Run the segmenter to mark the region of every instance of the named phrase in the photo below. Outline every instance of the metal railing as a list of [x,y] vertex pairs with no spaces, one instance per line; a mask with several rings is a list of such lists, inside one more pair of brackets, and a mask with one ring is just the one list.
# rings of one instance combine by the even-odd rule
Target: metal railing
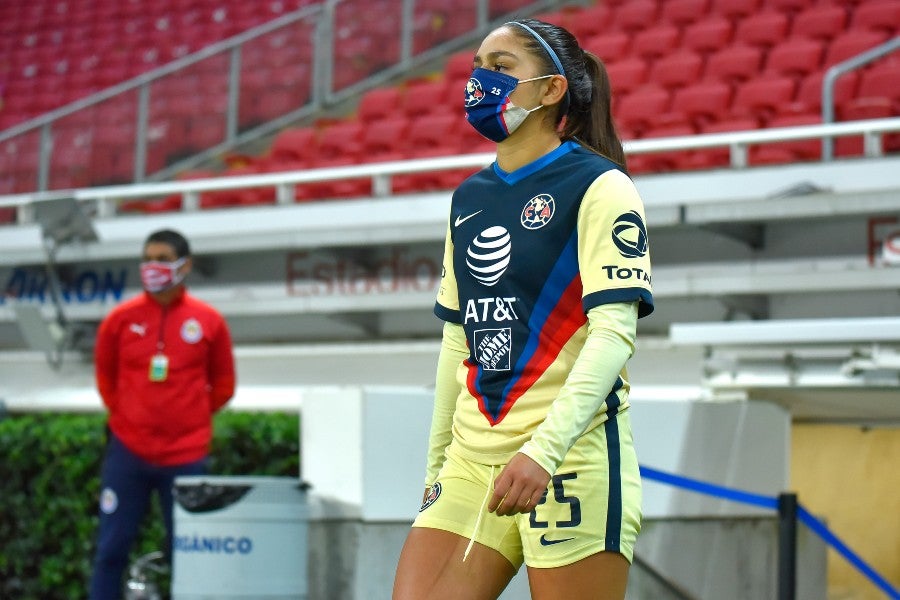
[[[823,79],[822,90],[822,121],[827,124],[835,122],[835,89],[838,78],[847,73],[860,68],[899,49],[900,49],[900,35],[883,44],[837,64],[829,68]],[[829,137],[822,139],[822,156],[824,160],[831,160],[833,156],[833,140]]]
[[[290,204],[294,202],[294,186],[308,183],[352,179],[369,179],[372,183],[372,196],[383,197],[391,194],[391,178],[396,175],[466,168],[480,168],[495,160],[493,152],[464,155],[274,173],[154,183],[146,183],[0,196],[0,207],[18,207],[20,223],[32,222],[33,203],[63,197],[74,198],[79,201],[95,203],[94,214],[98,217],[115,216],[117,203],[127,200],[158,198],[174,194],[182,195],[182,211],[199,210],[199,195],[204,192],[254,188],[275,188],[277,204]],[[900,117],[828,124],[630,141],[625,144],[626,154],[633,155],[680,150],[698,150],[729,147],[731,165],[735,168],[747,167],[748,148],[755,145],[801,140],[863,135],[866,157],[877,157],[883,155],[881,139],[884,134],[900,133]]]
[[[556,0],[461,0],[455,3],[444,25],[447,35],[424,30],[417,22],[424,14],[421,1],[403,0],[397,3],[397,15],[379,15],[381,22],[394,23],[394,29],[386,29],[370,40],[373,45],[388,39],[399,40],[397,52],[392,55],[362,46],[353,55],[344,50],[375,27],[358,16],[367,14],[366,0],[329,0],[297,10],[156,69],[0,132],[0,185],[5,170],[23,173],[34,181],[36,191],[73,187],[64,180],[60,186],[54,178],[62,176],[56,160],[59,155],[57,131],[69,124],[103,123],[110,113],[125,114],[124,123],[133,136],[133,158],[127,173],[120,169],[113,177],[119,183],[166,179],[180,171],[198,165],[227,150],[272,133],[293,122],[340,103],[390,79],[409,72],[474,41],[512,10],[524,15],[576,2]],[[166,135],[156,145],[152,139],[154,100],[165,97],[158,90],[177,78],[187,79],[202,71],[226,71],[227,89],[223,91],[224,107],[200,106],[189,118],[205,119],[208,124],[210,114],[219,119],[213,122],[219,136],[211,136],[199,126],[196,137],[183,148],[165,147]],[[304,57],[305,78],[298,76],[299,89],[276,79],[262,80],[262,101],[271,89],[294,94],[294,102],[256,123],[242,106],[256,100],[243,89],[241,81],[267,73],[265,55],[259,51],[250,58],[250,46],[272,44],[286,36],[298,56]],[[102,157],[104,164],[123,151],[92,139],[77,149],[83,157]],[[27,164],[27,150],[35,150],[35,164]],[[78,164],[80,171],[91,170],[91,164]],[[337,73],[349,73],[349,77],[338,78]],[[375,54],[381,58],[366,62]],[[357,37],[347,37],[345,30]]]

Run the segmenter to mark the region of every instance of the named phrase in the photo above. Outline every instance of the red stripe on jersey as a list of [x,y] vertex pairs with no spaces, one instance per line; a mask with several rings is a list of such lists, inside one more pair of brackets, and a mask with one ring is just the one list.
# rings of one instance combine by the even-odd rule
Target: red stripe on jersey
[[566,288],[556,305],[550,313],[539,334],[538,347],[523,369],[506,398],[496,420],[487,412],[480,399],[479,406],[492,425],[500,423],[515,403],[539,378],[556,359],[564,346],[584,323],[588,320],[581,308],[582,286],[580,278],[576,275]]

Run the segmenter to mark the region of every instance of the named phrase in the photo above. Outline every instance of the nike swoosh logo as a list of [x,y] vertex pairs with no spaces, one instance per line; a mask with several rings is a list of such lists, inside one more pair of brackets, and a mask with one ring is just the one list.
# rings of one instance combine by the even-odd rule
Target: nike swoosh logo
[[573,537],[550,540],[546,539],[546,535],[545,534],[540,537],[540,542],[542,546],[548,546],[569,541],[576,538]]
[[480,210],[463,217],[458,216],[455,221],[455,227],[459,227],[463,223],[473,217],[484,211]]

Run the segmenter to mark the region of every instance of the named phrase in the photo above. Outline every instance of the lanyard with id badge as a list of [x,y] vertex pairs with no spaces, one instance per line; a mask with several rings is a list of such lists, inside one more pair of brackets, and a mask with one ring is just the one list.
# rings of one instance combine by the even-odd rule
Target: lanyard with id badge
[[164,352],[165,346],[163,336],[166,312],[164,308],[162,315],[160,326],[156,352],[150,360],[148,376],[149,381],[154,382],[163,382],[167,380],[169,367],[169,358]]

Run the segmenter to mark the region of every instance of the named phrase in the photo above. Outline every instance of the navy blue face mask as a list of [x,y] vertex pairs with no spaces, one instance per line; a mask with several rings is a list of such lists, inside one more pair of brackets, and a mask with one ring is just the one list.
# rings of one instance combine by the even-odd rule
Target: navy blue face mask
[[466,119],[481,135],[495,142],[500,142],[504,140],[517,129],[529,114],[543,107],[543,104],[529,110],[515,105],[509,100],[509,96],[518,84],[553,77],[549,75],[520,80],[507,74],[483,68],[476,68],[466,85],[465,96]]

